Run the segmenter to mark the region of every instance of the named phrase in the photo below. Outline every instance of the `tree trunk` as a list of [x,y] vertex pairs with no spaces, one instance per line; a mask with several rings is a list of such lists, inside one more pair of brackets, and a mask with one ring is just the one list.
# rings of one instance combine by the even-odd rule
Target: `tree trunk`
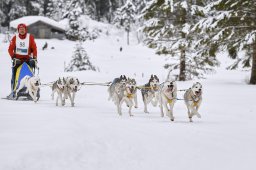
[[186,80],[186,76],[185,72],[186,68],[186,63],[185,62],[186,60],[185,55],[185,51],[183,46],[181,49],[180,64],[180,68],[179,81],[185,81]]
[[253,52],[252,63],[251,76],[250,80],[250,84],[256,84],[256,43],[254,43],[253,46]]
[[127,45],[129,45],[129,29],[127,32]]

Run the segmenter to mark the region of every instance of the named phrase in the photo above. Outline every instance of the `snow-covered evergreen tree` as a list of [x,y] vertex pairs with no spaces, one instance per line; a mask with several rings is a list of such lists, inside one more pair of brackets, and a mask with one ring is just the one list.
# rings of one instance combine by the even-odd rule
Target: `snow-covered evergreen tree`
[[83,13],[83,5],[84,5],[81,0],[70,0],[67,4],[66,11],[63,16],[63,18],[68,18],[69,20],[69,28],[67,32],[66,33],[67,38],[71,40],[79,40],[84,41],[90,37],[89,32],[88,32],[86,27],[83,27],[81,22],[80,19],[80,18]]
[[45,0],[43,5],[44,7],[44,15],[57,21],[61,20],[62,18],[64,7],[65,5],[64,0]]
[[190,32],[190,29],[197,20],[197,18],[193,16],[200,8],[201,3],[192,1],[184,0],[157,0],[152,2],[146,9],[144,15],[145,21],[144,31],[146,35],[146,44],[151,48],[156,49],[156,53],[160,55],[165,55],[170,57],[169,63],[165,65],[165,69],[169,69],[169,75],[174,77],[176,79],[182,81],[188,80],[194,77],[203,78],[205,73],[213,71],[212,65],[213,67],[219,63],[216,60],[215,56],[209,54],[202,57],[197,54],[202,50],[198,49],[194,46],[194,43],[200,35]]
[[82,42],[80,42],[76,44],[75,49],[73,53],[72,59],[71,60],[69,64],[66,69],[64,70],[68,72],[77,71],[91,70],[96,71],[96,69],[92,64],[85,50],[82,45]]
[[115,18],[114,22],[119,26],[124,28],[127,33],[127,43],[129,46],[129,35],[131,31],[132,25],[135,23],[136,19],[136,8],[134,4],[133,4],[131,0],[127,0],[125,4],[121,7],[117,9]]
[[[216,48],[208,49],[206,47],[205,51],[210,51],[214,54],[219,50],[227,50],[232,58],[237,60],[233,65],[228,68],[235,69],[241,64],[242,67],[251,67],[251,73],[250,84],[256,84],[256,11],[256,0],[238,0],[234,1],[228,0],[219,0],[214,2],[209,3],[202,11],[204,17],[194,26],[193,30],[195,30],[203,32],[207,32],[208,36],[204,37],[198,42],[198,46],[212,46]],[[246,54],[242,56],[237,56],[237,52],[245,50]]]
[[41,0],[20,0],[23,1],[23,5],[26,7],[26,11],[27,15],[39,15],[42,5],[41,7]]
[[14,3],[9,13],[8,12],[8,17],[10,20],[11,21],[13,20],[21,17],[27,15],[27,11],[26,7],[21,4],[17,3]]

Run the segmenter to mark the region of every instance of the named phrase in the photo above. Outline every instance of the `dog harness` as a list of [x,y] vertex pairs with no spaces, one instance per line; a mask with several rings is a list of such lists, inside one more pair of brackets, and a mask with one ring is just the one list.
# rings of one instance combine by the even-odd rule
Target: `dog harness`
[[165,94],[165,96],[169,105],[170,104],[173,102],[173,99],[169,99]]
[[126,88],[126,92],[125,90],[126,94],[126,96],[128,99],[132,99],[134,96],[134,94],[128,92]]
[[201,98],[194,95],[193,94],[191,88],[190,90],[191,96],[194,108],[195,107],[197,107],[199,103],[200,99]]
[[170,99],[165,93],[165,97],[167,100],[168,104],[171,104],[172,103],[174,99],[173,98],[174,96],[172,91],[171,96],[172,94],[172,99]]

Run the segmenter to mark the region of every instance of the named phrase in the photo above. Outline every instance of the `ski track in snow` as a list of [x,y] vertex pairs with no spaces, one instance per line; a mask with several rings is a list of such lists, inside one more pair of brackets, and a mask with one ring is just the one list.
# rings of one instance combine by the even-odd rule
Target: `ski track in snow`
[[[70,107],[70,102],[64,107],[56,107],[50,96],[50,87],[41,87],[41,100],[36,104],[29,101],[16,101],[0,100],[0,170],[80,170],[84,169],[111,170],[145,170],[165,169],[194,170],[202,169],[213,170],[241,169],[246,170],[255,169],[256,148],[254,146],[256,142],[256,113],[255,97],[256,91],[256,86],[246,85],[245,79],[250,73],[235,71],[226,71],[223,66],[217,69],[217,74],[209,75],[206,80],[200,80],[203,85],[203,102],[200,111],[202,119],[194,118],[194,123],[189,123],[183,101],[177,101],[174,110],[175,121],[171,123],[167,117],[160,118],[160,109],[149,106],[150,114],[144,114],[140,91],[138,91],[139,109],[133,109],[134,117],[129,117],[127,107],[123,106],[123,117],[118,116],[114,104],[108,100],[107,87],[95,86],[85,86],[78,93],[74,108]],[[100,38],[93,42],[85,42],[84,46],[93,64],[99,68],[101,72],[83,72],[63,73],[64,61],[68,62],[72,53],[75,43],[66,40],[62,41],[57,40],[37,40],[40,71],[40,77],[43,84],[56,80],[58,76],[71,75],[79,77],[80,81],[105,82],[111,81],[122,73],[137,79],[139,85],[146,83],[151,74],[157,74],[163,82],[167,72],[163,69],[164,57],[154,55],[154,51],[143,46],[134,44],[127,46],[124,40],[114,36]],[[11,66],[10,58],[7,53],[8,44],[1,44],[0,49],[1,56],[0,69],[1,98],[7,96],[10,90]],[[193,82],[177,82],[179,89],[189,88]],[[44,51],[40,50],[45,42],[48,41],[48,49]],[[182,98],[183,92],[179,92],[178,97]],[[124,47],[123,52],[119,51],[120,46]],[[49,48],[55,46],[54,50]]]

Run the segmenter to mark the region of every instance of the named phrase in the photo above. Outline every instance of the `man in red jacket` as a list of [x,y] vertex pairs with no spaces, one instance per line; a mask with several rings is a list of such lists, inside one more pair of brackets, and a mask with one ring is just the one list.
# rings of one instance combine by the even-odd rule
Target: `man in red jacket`
[[34,69],[37,61],[37,47],[34,38],[34,36],[28,33],[27,32],[27,26],[24,24],[19,24],[17,28],[18,33],[13,37],[10,43],[8,51],[13,61],[12,78],[12,91],[14,88],[14,81],[17,68],[24,62],[25,62],[31,67]]

